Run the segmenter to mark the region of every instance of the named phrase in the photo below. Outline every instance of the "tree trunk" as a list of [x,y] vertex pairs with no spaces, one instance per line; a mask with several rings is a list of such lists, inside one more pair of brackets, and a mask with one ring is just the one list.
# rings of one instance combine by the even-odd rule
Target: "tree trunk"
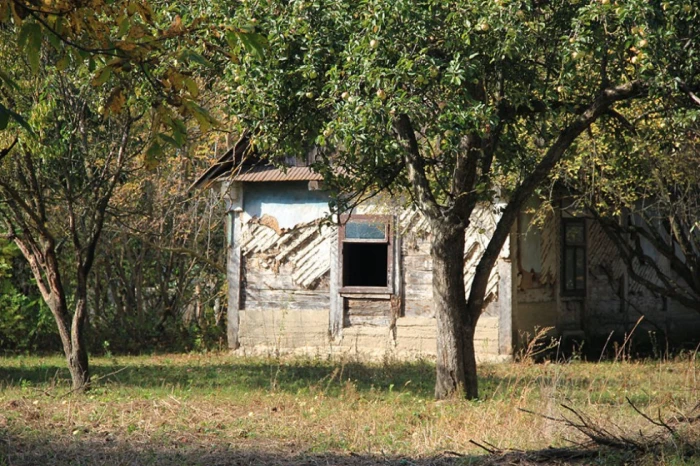
[[465,396],[469,398],[476,398],[478,394],[478,387],[474,349],[474,329],[465,325],[463,317],[466,306],[466,299],[464,283],[463,260],[465,244],[464,228],[456,225],[433,222],[431,252],[433,264],[433,299],[437,322],[437,357],[435,398],[440,399]]
[[90,378],[88,362],[88,354],[83,342],[72,346],[67,356],[68,367],[71,375],[72,389],[77,392],[85,392],[89,387]]
[[476,361],[474,340],[476,325],[463,324],[463,338],[462,342],[463,346],[463,368],[465,376],[465,396],[467,399],[474,400],[478,398],[478,387],[477,366]]
[[87,314],[87,288],[86,277],[79,272],[78,285],[76,289],[76,304],[71,327],[70,349],[68,357],[68,364],[72,380],[72,388],[77,391],[81,392],[86,391],[89,387],[90,376],[88,362],[88,355],[84,337]]
[[58,329],[71,378],[73,391],[84,392],[88,387],[90,378],[89,374],[88,357],[83,335],[83,324],[76,325],[76,314],[74,314],[72,324],[69,325],[69,316],[64,302],[62,303],[58,300],[50,300],[49,306],[55,319]]

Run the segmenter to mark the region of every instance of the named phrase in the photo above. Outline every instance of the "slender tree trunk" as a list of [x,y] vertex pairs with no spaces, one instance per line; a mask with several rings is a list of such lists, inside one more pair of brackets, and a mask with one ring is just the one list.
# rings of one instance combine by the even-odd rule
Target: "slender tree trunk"
[[68,364],[72,379],[73,389],[79,391],[84,391],[89,388],[90,376],[88,362],[88,355],[84,336],[87,317],[87,288],[86,277],[79,271],[78,284],[76,288],[76,304],[71,327],[70,349],[68,357]]
[[462,341],[463,347],[463,363],[465,378],[465,385],[464,394],[467,399],[474,400],[478,398],[478,383],[477,368],[474,339],[476,329],[476,325],[463,324],[463,337]]
[[89,374],[88,357],[83,335],[82,324],[76,323],[77,309],[70,324],[69,316],[65,304],[53,299],[49,304],[57,325],[67,363],[71,377],[73,391],[82,392],[88,388],[90,376]]
[[474,399],[478,393],[478,384],[476,376],[476,364],[474,352],[474,329],[465,325],[464,319],[466,304],[463,265],[465,241],[464,227],[433,222],[431,252],[433,264],[433,298],[437,324],[437,370],[435,394],[436,399],[465,396]]
[[89,388],[90,378],[87,350],[82,337],[72,345],[67,356],[68,367],[71,375],[72,387],[75,392],[84,392]]

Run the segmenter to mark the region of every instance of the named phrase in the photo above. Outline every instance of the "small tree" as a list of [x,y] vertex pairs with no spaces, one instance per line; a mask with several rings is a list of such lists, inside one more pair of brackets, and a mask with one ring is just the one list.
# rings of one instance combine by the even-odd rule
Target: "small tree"
[[[245,51],[259,53],[259,37],[250,31],[226,24],[227,9],[209,2],[164,3],[155,11],[150,2],[132,0],[43,2],[16,0],[0,0],[0,58],[4,66],[0,71],[0,232],[17,243],[30,265],[42,295],[55,316],[76,390],[86,387],[89,377],[84,335],[87,316],[86,288],[113,194],[129,174],[131,160],[141,151],[145,167],[156,167],[170,147],[183,148],[188,140],[185,118],[193,118],[204,133],[218,123],[200,103],[201,89],[215,66],[212,60],[228,60]],[[225,41],[234,42],[232,51]]]
[[[41,295],[54,316],[75,390],[86,389],[90,379],[85,334],[88,316],[88,277],[94,263],[97,248],[106,220],[111,200],[134,158],[144,145],[133,136],[138,133],[138,120],[127,111],[116,114],[114,107],[103,114],[99,112],[104,96],[69,75],[47,71],[31,78],[21,79],[24,71],[19,65],[13,80],[25,89],[14,102],[26,117],[26,128],[15,124],[0,135],[5,147],[0,162],[0,229],[6,238],[13,240],[28,262]],[[2,56],[10,56],[4,48]]]
[[[267,35],[269,50],[264,60],[248,57],[230,65],[226,76],[231,85],[230,107],[239,119],[240,127],[254,129],[254,145],[272,158],[307,151],[311,143],[326,148],[317,166],[336,195],[339,212],[379,190],[406,193],[430,222],[432,232],[433,296],[438,328],[436,397],[443,398],[461,393],[472,399],[478,395],[473,335],[483,307],[488,277],[522,205],[563,157],[575,151],[577,138],[599,120],[618,119],[626,112],[654,111],[682,85],[687,89],[697,85],[696,61],[691,57],[698,35],[697,13],[690,1],[678,0],[658,5],[645,2],[614,3],[599,0],[538,2],[502,0],[355,2],[295,0],[245,4],[238,19],[257,18],[253,26]],[[478,265],[468,298],[463,285],[464,230],[478,201],[491,199],[497,189],[507,202],[496,229]],[[644,102],[633,107],[629,102],[636,99]]]

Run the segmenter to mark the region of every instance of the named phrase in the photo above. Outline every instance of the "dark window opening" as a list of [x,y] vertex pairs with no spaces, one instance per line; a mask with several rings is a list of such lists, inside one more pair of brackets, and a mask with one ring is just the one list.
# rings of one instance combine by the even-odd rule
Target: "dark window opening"
[[585,223],[585,219],[562,219],[562,290],[565,295],[584,295],[586,287],[586,254]]
[[388,245],[385,243],[343,243],[343,285],[355,287],[388,287]]
[[361,215],[355,215],[350,218],[344,217],[339,233],[341,261],[340,269],[342,285],[346,292],[367,293],[377,292],[388,293],[391,286],[392,248],[391,231],[389,218],[383,216]]

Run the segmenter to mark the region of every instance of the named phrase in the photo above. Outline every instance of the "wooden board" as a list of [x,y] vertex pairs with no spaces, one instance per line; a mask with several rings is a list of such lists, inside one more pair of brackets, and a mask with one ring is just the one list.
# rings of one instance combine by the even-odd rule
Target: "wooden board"
[[391,322],[391,301],[384,299],[363,299],[345,298],[344,301],[344,326],[364,325],[377,326],[389,326]]

